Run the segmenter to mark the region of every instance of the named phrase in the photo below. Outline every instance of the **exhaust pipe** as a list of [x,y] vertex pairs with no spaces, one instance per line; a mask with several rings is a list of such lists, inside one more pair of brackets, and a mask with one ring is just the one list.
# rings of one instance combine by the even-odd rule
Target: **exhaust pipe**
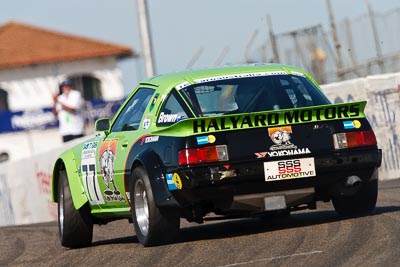
[[362,182],[361,178],[357,176],[353,175],[351,176],[350,176],[346,178],[345,187],[352,187],[356,186]]
[[360,189],[362,185],[362,179],[359,177],[355,175],[351,175],[351,176],[344,177],[343,179],[338,181],[332,189],[332,191],[333,195],[340,196],[351,196],[357,193]]

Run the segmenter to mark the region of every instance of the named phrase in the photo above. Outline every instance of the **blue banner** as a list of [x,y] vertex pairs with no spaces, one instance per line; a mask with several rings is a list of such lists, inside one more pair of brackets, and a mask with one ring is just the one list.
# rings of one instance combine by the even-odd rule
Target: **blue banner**
[[[13,112],[7,111],[0,111],[0,133],[4,133],[24,131],[34,129],[46,129],[58,127],[58,120],[54,115],[51,107],[34,110]],[[84,114],[86,123],[89,123],[96,120],[101,117],[112,118],[124,100],[124,99],[114,101],[97,100],[87,101],[83,113]]]

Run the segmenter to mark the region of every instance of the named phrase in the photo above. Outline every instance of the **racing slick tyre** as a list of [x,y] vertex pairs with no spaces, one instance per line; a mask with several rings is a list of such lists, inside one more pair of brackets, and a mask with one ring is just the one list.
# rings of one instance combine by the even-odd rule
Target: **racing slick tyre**
[[349,216],[354,216],[366,214],[372,212],[375,208],[377,200],[378,190],[378,179],[373,181],[362,185],[362,186],[358,192],[351,196],[334,196],[332,199],[332,203],[336,211],[339,215],[348,217]]
[[66,172],[61,170],[59,179],[58,202],[58,215],[59,237],[62,246],[72,248],[85,247],[90,245],[92,241],[93,231],[93,223],[88,204],[86,204],[78,210],[76,210],[73,204],[71,193]]
[[180,222],[179,210],[168,208],[158,208],[155,203],[148,175],[145,169],[141,166],[134,169],[132,173],[131,188],[131,205],[132,217],[136,234],[137,237],[140,243],[146,247],[170,243],[176,241],[179,234]]

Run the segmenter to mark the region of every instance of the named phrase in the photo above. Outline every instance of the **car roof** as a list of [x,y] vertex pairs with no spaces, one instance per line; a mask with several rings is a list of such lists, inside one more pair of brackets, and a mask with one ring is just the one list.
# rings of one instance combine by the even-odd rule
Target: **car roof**
[[314,83],[318,85],[315,81],[309,74],[302,70],[298,68],[292,66],[280,64],[252,64],[250,65],[245,65],[229,66],[209,68],[198,69],[194,69],[171,73],[158,75],[149,78],[142,81],[140,84],[149,84],[157,87],[164,85],[175,87],[175,86],[184,82],[189,82],[190,84],[194,84],[194,80],[199,79],[210,77],[214,77],[224,75],[263,72],[282,71],[288,74],[295,72],[303,75],[310,79]]

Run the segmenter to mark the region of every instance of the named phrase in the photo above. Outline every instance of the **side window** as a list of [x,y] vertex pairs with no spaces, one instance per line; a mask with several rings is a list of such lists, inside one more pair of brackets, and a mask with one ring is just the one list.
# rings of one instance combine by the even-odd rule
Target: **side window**
[[7,111],[9,109],[8,104],[8,92],[0,88],[0,111]]
[[313,100],[309,92],[305,86],[303,84],[299,78],[295,77],[292,78],[292,79],[296,87],[296,89],[299,101],[299,105],[300,107],[307,106],[312,106],[313,104]]
[[139,128],[142,117],[154,91],[153,89],[141,88],[134,94],[121,112],[113,125],[111,129],[112,132],[127,131],[137,130]]
[[190,117],[190,113],[176,91],[173,91],[168,97],[165,102],[161,110],[157,119],[157,126],[164,126],[171,125],[183,119]]
[[292,83],[288,80],[291,77],[288,77],[288,79],[281,79],[280,80],[281,89],[282,87],[289,98],[291,103],[291,106],[288,107],[298,107],[298,100],[295,92],[293,86],[294,88],[293,83]]
[[68,81],[69,80],[74,84],[74,88],[79,91],[80,91],[82,95],[85,100],[91,100],[102,99],[101,85],[101,81],[91,75],[77,74],[79,75],[75,75],[68,77]]
[[316,105],[320,105],[329,102],[323,94],[319,92],[318,88],[314,88],[311,82],[304,77],[289,76],[279,78],[279,85],[282,90],[285,94],[280,97],[280,108],[294,108],[310,106]]

